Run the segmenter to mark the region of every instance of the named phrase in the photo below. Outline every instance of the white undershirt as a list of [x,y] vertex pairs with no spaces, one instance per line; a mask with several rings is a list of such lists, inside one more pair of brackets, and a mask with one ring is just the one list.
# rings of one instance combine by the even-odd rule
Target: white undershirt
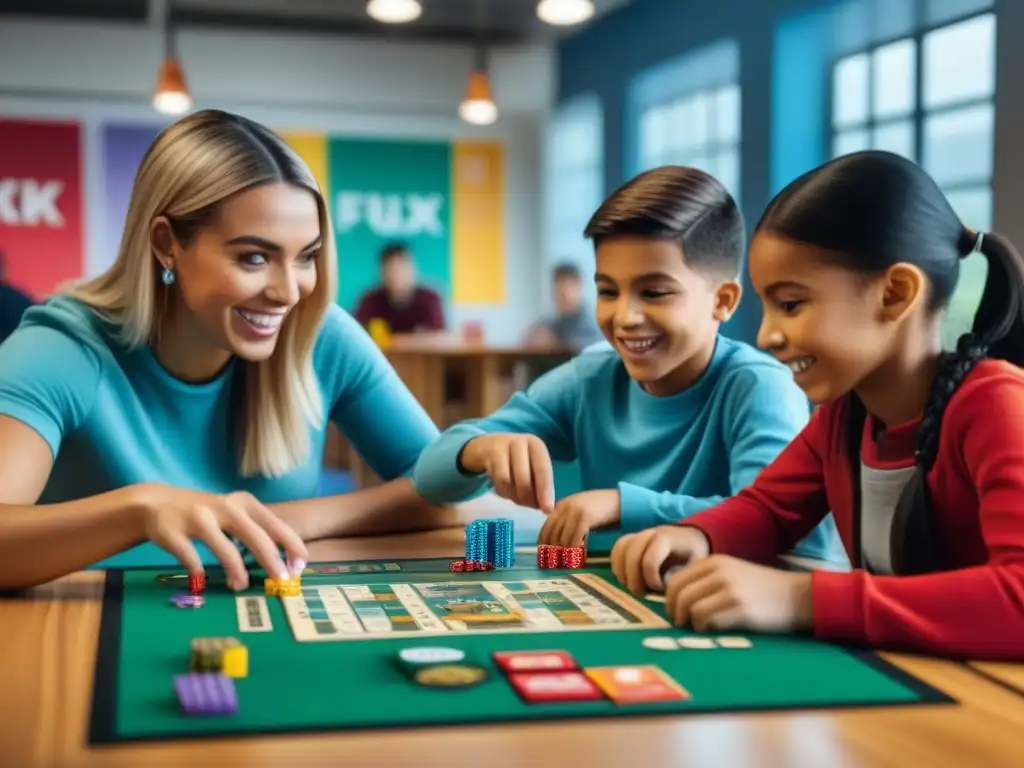
[[861,549],[864,563],[877,574],[893,574],[890,550],[890,541],[893,522],[900,497],[916,471],[915,466],[898,469],[882,470],[869,467],[861,463]]

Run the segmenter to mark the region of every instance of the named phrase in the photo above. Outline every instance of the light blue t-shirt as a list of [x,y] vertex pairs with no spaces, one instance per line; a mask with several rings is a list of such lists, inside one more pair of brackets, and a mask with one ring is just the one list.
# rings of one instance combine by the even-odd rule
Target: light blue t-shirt
[[[614,348],[593,348],[539,378],[524,392],[515,394],[502,408],[486,418],[467,421],[451,427],[420,455],[413,477],[418,491],[435,503],[453,503],[471,498],[491,488],[488,477],[468,475],[460,470],[457,461],[464,444],[477,435],[500,432],[529,433],[543,439],[554,462],[577,461],[583,490],[619,489],[623,519],[616,535],[676,522],[720,502],[749,485],[809,421],[809,403],[785,366],[742,342],[719,335],[711,363],[700,379],[685,391],[669,397],[653,397],[630,377]],[[831,515],[794,550],[799,555],[831,560],[842,553]]]
[[328,418],[336,424],[371,468],[385,480],[410,475],[421,450],[438,436],[437,429],[361,326],[341,308],[333,305],[325,316],[314,351],[314,366],[326,412],[322,423],[309,425],[310,459],[282,477],[243,477],[240,473],[234,395],[245,364],[236,359],[212,381],[196,384],[180,381],[163,368],[149,346],[129,351],[116,340],[113,326],[75,299],[60,295],[26,312],[21,325],[0,347],[0,413],[25,422],[46,440],[56,460],[39,504],[74,500],[138,483],[153,482],[221,494],[244,489],[266,504],[313,497],[319,480]]

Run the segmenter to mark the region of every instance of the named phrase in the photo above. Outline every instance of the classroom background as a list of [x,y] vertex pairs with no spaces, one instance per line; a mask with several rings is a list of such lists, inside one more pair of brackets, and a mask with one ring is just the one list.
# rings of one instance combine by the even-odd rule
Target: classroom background
[[[592,0],[97,0],[85,3],[7,0],[0,13],[0,281],[39,302],[64,282],[101,272],[116,256],[133,175],[148,144],[162,127],[190,110],[213,107],[245,114],[279,131],[308,162],[329,197],[336,233],[340,278],[338,302],[355,314],[361,297],[382,284],[381,248],[403,243],[417,283],[441,297],[445,326],[440,333],[376,336],[414,393],[441,426],[493,410],[513,391],[592,341],[593,255],[582,228],[606,194],[640,170],[667,163],[695,165],[719,177],[739,201],[750,229],[771,196],[793,178],[833,156],[868,147],[889,149],[918,161],[938,180],[967,224],[1024,242],[1024,223],[1015,211],[1024,199],[1024,154],[1017,149],[1024,122],[1018,38],[1024,31],[1024,4],[1016,0]],[[972,255],[944,326],[947,342],[968,329],[985,278],[984,261]],[[334,490],[375,482],[337,434],[325,455],[325,482]],[[724,332],[751,342],[756,334],[761,305],[751,290]],[[559,496],[572,491],[571,468],[560,468]]]

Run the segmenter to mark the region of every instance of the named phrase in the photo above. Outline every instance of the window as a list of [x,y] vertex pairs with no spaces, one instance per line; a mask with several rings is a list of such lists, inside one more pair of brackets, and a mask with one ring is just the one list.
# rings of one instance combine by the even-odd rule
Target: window
[[633,164],[635,172],[666,164],[688,165],[699,168],[718,178],[734,197],[738,198],[740,179],[741,100],[738,45],[733,41],[722,41],[659,65],[639,75],[631,88],[631,113],[634,117],[635,156]]
[[[994,124],[995,60],[995,14],[983,13],[842,57],[832,71],[832,157],[868,148],[888,150],[920,163],[934,178],[966,225],[984,231],[991,227]],[[951,347],[960,335],[970,330],[986,277],[985,258],[977,254],[963,261],[960,281],[943,325],[944,342]]]
[[603,199],[603,116],[600,102],[596,97],[584,96],[568,102],[557,111],[549,126],[546,160],[546,182],[547,258],[548,274],[544,275],[547,283],[551,268],[560,262],[576,263],[584,275],[584,286],[592,283],[588,276],[594,271],[592,247],[582,234],[585,226]]
[[734,196],[738,194],[739,179],[740,111],[740,88],[732,84],[712,89],[701,90],[662,104],[650,107],[641,115],[640,144],[639,152],[641,167],[645,169],[670,164],[694,166],[718,178]]

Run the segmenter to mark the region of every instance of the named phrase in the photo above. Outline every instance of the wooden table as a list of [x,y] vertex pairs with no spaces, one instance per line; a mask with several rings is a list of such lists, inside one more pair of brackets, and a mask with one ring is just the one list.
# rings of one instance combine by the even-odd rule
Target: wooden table
[[[1024,744],[1015,729],[1024,725],[1024,698],[976,673],[967,665],[929,659],[890,655],[888,659],[956,698],[960,704],[852,710],[622,719],[602,722],[570,721],[379,732],[128,744],[91,749],[85,744],[102,590],[102,574],[77,574],[33,591],[29,598],[0,598],[0,637],[5,641],[0,661],[0,765],[21,768],[25,766],[203,766],[289,768],[296,766],[367,766],[425,768],[458,765],[596,768],[606,766],[738,768],[916,767],[1010,766],[1024,764]],[[330,560],[457,556],[463,549],[463,530],[455,529],[396,537],[322,542],[311,547],[313,559]]]
[[[526,386],[531,369],[548,370],[578,354],[574,349],[557,347],[494,346],[468,341],[457,335],[434,334],[416,335],[397,335],[386,345],[385,355],[403,382],[438,427],[442,430],[459,421],[483,417],[492,413],[505,403],[513,392]],[[344,463],[352,473],[357,487],[363,488],[377,484],[379,480],[350,445]],[[453,397],[452,388],[458,388],[457,397]]]
[[[500,347],[468,342],[457,337],[417,336],[396,336],[385,350],[387,358],[408,388],[440,428],[445,428],[455,421],[487,415],[498,409],[508,398],[517,385],[524,385],[529,382],[516,380],[514,368],[521,364],[535,364],[552,367],[572,357],[577,351],[565,348]],[[445,391],[454,378],[461,379],[464,389],[462,402],[453,408]]]

